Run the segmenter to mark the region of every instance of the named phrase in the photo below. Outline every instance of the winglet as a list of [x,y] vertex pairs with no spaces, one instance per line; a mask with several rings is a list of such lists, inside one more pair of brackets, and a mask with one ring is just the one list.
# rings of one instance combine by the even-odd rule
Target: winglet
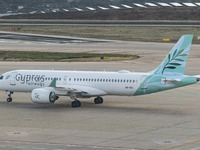
[[56,87],[56,78],[54,78],[50,84],[49,87]]
[[193,37],[193,35],[183,35],[172,49],[170,52],[163,61],[157,69],[153,71],[153,74],[171,74],[169,73],[178,74],[183,74],[185,69],[185,67],[187,60],[189,52]]

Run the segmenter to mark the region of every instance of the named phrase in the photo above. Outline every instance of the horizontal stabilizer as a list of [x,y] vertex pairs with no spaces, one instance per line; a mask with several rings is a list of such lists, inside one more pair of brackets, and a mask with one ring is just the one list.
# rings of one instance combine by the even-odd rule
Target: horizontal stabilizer
[[180,83],[180,79],[174,79],[164,78],[166,79],[162,79],[161,82],[163,84],[176,84]]

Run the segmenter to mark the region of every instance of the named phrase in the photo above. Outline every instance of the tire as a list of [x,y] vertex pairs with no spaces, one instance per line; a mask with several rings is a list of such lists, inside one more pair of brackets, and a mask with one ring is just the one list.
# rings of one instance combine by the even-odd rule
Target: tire
[[80,107],[81,106],[81,102],[77,100],[75,102],[74,100],[71,104],[72,107],[75,108]]
[[77,107],[80,107],[81,106],[81,102],[77,100],[76,103],[77,101]]
[[103,102],[103,98],[101,97],[99,97],[99,104],[102,104]]
[[12,102],[12,98],[7,98],[7,102]]
[[97,104],[102,104],[103,102],[103,98],[102,97],[98,97],[94,99],[94,103]]
[[72,107],[75,108],[76,108],[76,101],[73,101],[71,104]]
[[95,104],[99,104],[99,99],[97,98],[95,98],[94,101]]

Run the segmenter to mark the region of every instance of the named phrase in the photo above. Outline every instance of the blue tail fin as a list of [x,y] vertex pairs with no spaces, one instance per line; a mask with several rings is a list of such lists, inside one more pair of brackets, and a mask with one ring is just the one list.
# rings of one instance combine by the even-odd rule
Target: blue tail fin
[[169,73],[178,74],[183,74],[185,69],[185,67],[187,60],[189,52],[193,37],[193,35],[183,35],[172,49],[170,52],[163,61],[158,68],[153,71],[153,74],[171,74]]

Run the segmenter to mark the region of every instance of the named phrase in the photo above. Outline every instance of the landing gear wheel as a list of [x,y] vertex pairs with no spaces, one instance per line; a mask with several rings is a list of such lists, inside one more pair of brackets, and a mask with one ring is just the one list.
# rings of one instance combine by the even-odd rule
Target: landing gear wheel
[[98,97],[94,99],[94,103],[97,104],[102,104],[103,102],[103,98],[102,97]]
[[7,98],[7,102],[12,102],[12,98]]
[[103,102],[103,98],[101,97],[99,97],[99,104],[102,104]]
[[11,94],[13,94],[13,92],[7,91],[6,92],[8,95],[7,102],[12,102],[12,99]]
[[98,98],[95,98],[94,101],[95,104],[99,104]]
[[76,100],[72,102],[71,105],[73,108],[76,108],[81,106],[81,102],[78,100]]
[[81,106],[81,102],[79,101],[77,101],[78,105],[79,108]]

